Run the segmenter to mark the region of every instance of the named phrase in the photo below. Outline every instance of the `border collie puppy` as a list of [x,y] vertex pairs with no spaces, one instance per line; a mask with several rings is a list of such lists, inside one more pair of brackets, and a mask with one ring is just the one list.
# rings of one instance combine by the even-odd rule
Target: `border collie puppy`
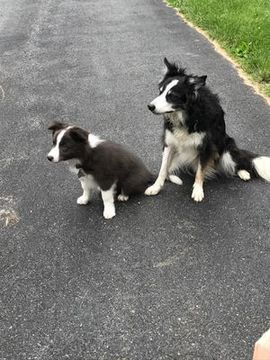
[[77,203],[83,205],[87,204],[90,199],[92,190],[100,190],[104,206],[104,210],[103,214],[104,218],[109,219],[115,216],[114,197],[117,193],[119,201],[127,201],[130,195],[144,193],[147,187],[154,182],[154,177],[148,170],[140,160],[120,145],[107,140],[103,140],[85,130],[76,126],[71,126],[58,122],[54,122],[49,128],[52,132],[53,138],[53,146],[47,156],[48,160],[54,162],[67,161],[71,162],[71,171],[77,173],[84,193],[77,199]]
[[227,135],[224,120],[224,112],[219,102],[218,96],[212,93],[205,85],[207,76],[195,76],[186,74],[185,70],[170,62],[165,57],[166,72],[159,85],[159,95],[147,107],[155,114],[164,114],[164,147],[161,168],[155,183],[144,192],[148,195],[157,195],[162,188],[167,177],[175,183],[182,184],[181,179],[172,176],[173,172],[178,169],[188,168],[195,172],[195,180],[191,197],[197,202],[203,201],[204,196],[203,184],[205,177],[209,177],[218,172],[224,173],[228,175],[236,175],[246,182],[253,176],[258,176],[270,182],[270,157],[256,155],[250,152],[238,148],[233,138]]

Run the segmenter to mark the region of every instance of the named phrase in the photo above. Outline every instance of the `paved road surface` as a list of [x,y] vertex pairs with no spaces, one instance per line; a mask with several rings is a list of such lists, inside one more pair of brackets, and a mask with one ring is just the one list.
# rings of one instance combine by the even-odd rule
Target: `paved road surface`
[[106,222],[102,217],[102,204],[97,196],[89,207],[78,207],[75,200],[81,194],[80,185],[64,166],[51,164],[45,159],[51,140],[46,128],[51,119],[59,119],[80,124],[103,136],[126,144],[140,155],[151,169],[157,173],[160,163],[162,118],[149,113],[145,105],[156,95],[163,57],[179,61],[195,74],[208,74],[209,85],[220,94],[227,117],[228,132],[237,138],[240,145],[260,153],[270,154],[269,137],[269,108],[263,100],[244,84],[230,64],[220,56],[204,38],[186,25],[160,0],[98,0],[36,0],[0,0],[0,98],[2,91],[0,134],[1,155],[0,210],[14,210],[20,221],[6,228],[1,221],[1,315],[0,358],[4,360],[59,360],[66,359],[117,360],[172,360],[240,360],[249,359],[255,339],[269,327],[270,302],[269,277],[270,268],[269,221],[270,186],[260,181],[242,182],[238,179],[213,181],[205,186],[206,200],[200,205],[190,200],[192,179],[185,175],[182,188],[169,183],[159,197],[136,199],[117,206],[117,218]]

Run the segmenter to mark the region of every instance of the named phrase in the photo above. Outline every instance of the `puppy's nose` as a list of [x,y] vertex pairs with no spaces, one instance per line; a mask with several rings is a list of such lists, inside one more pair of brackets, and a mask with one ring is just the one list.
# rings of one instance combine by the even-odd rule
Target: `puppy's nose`
[[53,156],[48,155],[47,158],[50,162],[51,161],[53,160]]
[[149,110],[153,112],[155,109],[155,105],[151,104],[149,104],[147,105]]

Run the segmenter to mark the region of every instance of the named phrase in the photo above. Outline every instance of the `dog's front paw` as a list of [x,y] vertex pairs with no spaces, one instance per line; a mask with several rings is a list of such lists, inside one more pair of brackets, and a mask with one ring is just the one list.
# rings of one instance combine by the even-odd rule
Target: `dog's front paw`
[[201,202],[204,198],[204,194],[203,187],[201,185],[195,184],[194,183],[193,188],[192,194],[191,196],[193,200],[197,202]]
[[83,195],[81,196],[77,199],[77,204],[81,205],[85,205],[88,204],[89,200],[89,198]]
[[117,198],[117,200],[123,202],[128,201],[129,197],[129,196],[123,194],[119,194]]
[[149,187],[145,190],[145,195],[151,196],[152,195],[157,195],[160,191],[162,187],[160,185],[156,184],[153,185]]
[[103,215],[105,219],[110,219],[114,217],[116,215],[115,208],[108,208],[104,209]]

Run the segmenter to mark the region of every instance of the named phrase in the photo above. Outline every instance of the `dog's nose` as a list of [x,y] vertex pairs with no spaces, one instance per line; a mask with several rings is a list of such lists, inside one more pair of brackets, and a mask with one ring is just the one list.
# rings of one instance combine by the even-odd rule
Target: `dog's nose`
[[153,112],[155,109],[155,105],[151,104],[149,104],[147,105],[149,110]]
[[53,160],[53,156],[48,155],[47,158],[50,162],[51,161]]

